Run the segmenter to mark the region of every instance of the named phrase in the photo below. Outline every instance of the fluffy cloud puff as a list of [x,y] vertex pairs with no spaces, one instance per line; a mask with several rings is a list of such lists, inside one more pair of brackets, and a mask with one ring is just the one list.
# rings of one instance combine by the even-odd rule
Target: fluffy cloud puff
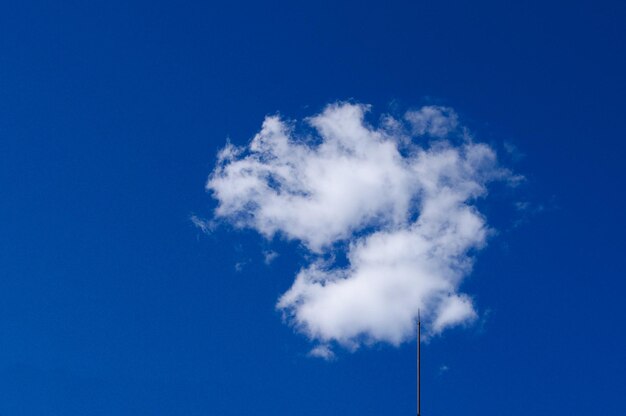
[[[490,231],[486,221],[473,204],[477,199],[486,195],[488,182],[510,178],[508,171],[498,167],[494,149],[459,134],[458,117],[451,108],[428,106],[406,113],[401,120],[385,115],[378,127],[369,125],[363,120],[369,106],[347,103],[328,105],[322,113],[305,120],[312,129],[306,134],[297,134],[294,125],[276,116],[266,117],[261,129],[246,147],[238,147],[228,144],[220,151],[217,164],[208,181],[207,188],[219,202],[214,215],[238,226],[254,229],[270,240],[276,235],[301,242],[311,253],[312,263],[298,272],[290,289],[279,298],[277,305],[294,327],[318,343],[311,355],[331,356],[329,345],[335,342],[353,350],[362,343],[385,342],[397,345],[413,336],[418,309],[429,323],[430,333],[438,333],[448,327],[470,321],[476,317],[472,299],[458,290],[462,279],[470,273],[473,263],[472,253],[483,246]],[[348,266],[339,267],[328,260],[338,250],[345,251]]]

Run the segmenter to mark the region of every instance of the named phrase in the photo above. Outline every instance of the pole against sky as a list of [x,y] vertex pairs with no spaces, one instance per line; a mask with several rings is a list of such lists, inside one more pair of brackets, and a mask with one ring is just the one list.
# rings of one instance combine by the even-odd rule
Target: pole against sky
[[421,375],[425,415],[623,414],[626,403],[622,385],[626,370],[623,295],[624,176],[623,104],[626,93],[626,3],[614,0],[534,1],[527,2],[467,1],[201,2],[123,1],[60,2],[27,0],[0,2],[0,403],[0,415],[388,415],[415,415],[416,311],[422,312]]
[[421,323],[420,310],[418,309],[417,334],[417,341],[416,339],[417,347],[417,416],[421,416]]

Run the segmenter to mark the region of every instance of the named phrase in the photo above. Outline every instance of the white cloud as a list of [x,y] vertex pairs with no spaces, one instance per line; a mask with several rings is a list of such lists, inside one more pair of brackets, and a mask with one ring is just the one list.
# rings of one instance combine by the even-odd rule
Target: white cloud
[[[314,131],[308,135],[296,134],[294,126],[275,116],[266,118],[260,131],[246,147],[226,146],[219,154],[218,163],[206,186],[219,202],[215,215],[238,226],[254,229],[269,239],[277,234],[302,243],[313,255],[313,262],[299,271],[291,288],[279,298],[277,306],[297,329],[320,343],[310,354],[321,357],[333,342],[352,349],[363,343],[386,342],[396,345],[414,336],[417,312],[420,308],[432,333],[473,320],[476,315],[471,299],[458,291],[461,281],[471,270],[473,262],[472,252],[484,246],[490,229],[472,202],[487,194],[486,185],[493,180],[508,180],[512,175],[498,167],[495,152],[487,145],[460,138],[443,140],[457,130],[458,118],[453,109],[429,106],[406,114],[403,121],[385,115],[379,128],[368,125],[363,118],[369,107],[363,105],[339,103],[329,106],[320,114],[306,120]],[[343,268],[322,260],[335,250],[345,250],[349,265]],[[435,138],[429,141],[423,135]]]
[[433,137],[441,138],[445,137],[457,128],[458,122],[458,117],[455,111],[449,107],[433,106],[425,106],[416,111],[409,111],[405,114],[405,118],[411,125],[413,133],[418,136],[425,135],[429,135]]
[[280,254],[274,251],[270,250],[269,251],[265,251],[263,252],[264,258],[264,262],[266,265],[270,265],[279,255]]
[[235,271],[238,273],[242,272],[246,265],[247,265],[248,261],[238,261],[240,262],[236,262],[234,266]]
[[335,355],[331,348],[327,345],[322,344],[316,346],[309,352],[309,356],[314,357],[321,358],[328,361],[335,359]]
[[439,332],[448,327],[474,319],[477,317],[473,307],[472,302],[466,295],[452,295],[445,298],[440,302],[436,317],[433,323],[433,328],[435,332]]
[[213,230],[215,226],[215,225],[212,221],[206,220],[195,215],[191,215],[190,220],[194,226],[201,230],[203,232],[207,234],[210,234]]

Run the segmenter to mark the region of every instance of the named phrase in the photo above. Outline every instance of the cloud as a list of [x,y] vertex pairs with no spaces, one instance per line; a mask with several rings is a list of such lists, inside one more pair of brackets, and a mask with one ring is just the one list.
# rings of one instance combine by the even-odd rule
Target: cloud
[[313,348],[309,353],[309,356],[320,358],[321,358],[328,361],[335,359],[335,355],[328,345],[327,345],[321,344],[323,345],[318,345]]
[[453,295],[445,298],[439,305],[439,309],[433,324],[433,329],[437,332],[439,332],[445,328],[459,324],[476,318],[477,316],[474,310],[471,299],[465,295]]
[[[400,120],[386,114],[377,128],[364,121],[369,107],[361,104],[337,103],[326,107],[322,113],[305,120],[311,130],[300,134],[295,124],[274,116],[266,117],[261,129],[246,147],[237,147],[229,143],[219,152],[217,164],[208,181],[207,188],[218,201],[214,217],[226,220],[238,227],[255,229],[269,240],[276,236],[301,242],[310,252],[311,263],[298,272],[290,289],[279,298],[277,307],[295,328],[320,344],[310,354],[319,357],[334,342],[352,350],[364,343],[385,342],[395,345],[414,337],[416,316],[420,308],[432,335],[477,318],[472,299],[459,290],[463,278],[471,272],[474,260],[473,253],[485,245],[490,229],[474,202],[487,195],[487,184],[495,180],[510,181],[512,174],[498,165],[495,151],[486,144],[476,143],[466,134],[457,134],[458,117],[451,108],[431,106],[408,112]],[[327,258],[338,251],[345,253],[349,264],[341,268]]]
[[238,273],[242,272],[246,265],[247,265],[248,261],[239,261],[235,263],[234,268],[237,273]]
[[213,230],[215,226],[215,225],[212,221],[206,220],[195,215],[191,215],[190,218],[189,218],[193,225],[199,229],[203,232],[207,234],[210,234]]
[[458,122],[458,117],[455,111],[449,107],[433,106],[425,106],[416,111],[410,111],[405,114],[405,118],[411,125],[413,134],[420,136],[427,134],[428,135],[441,138],[445,137],[457,128]]
[[519,150],[519,149],[516,145],[509,141],[504,141],[503,144],[504,149],[509,156],[512,160],[514,162],[518,162],[524,158],[525,154]]
[[264,258],[264,262],[266,265],[270,265],[279,255],[280,254],[275,251],[269,250],[270,251],[265,251],[263,252]]

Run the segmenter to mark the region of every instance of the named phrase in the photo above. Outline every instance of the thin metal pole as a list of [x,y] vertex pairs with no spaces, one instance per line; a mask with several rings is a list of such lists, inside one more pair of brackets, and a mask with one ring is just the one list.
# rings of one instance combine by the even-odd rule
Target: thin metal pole
[[420,311],[418,308],[418,319],[417,350],[417,416],[421,416],[421,324]]

